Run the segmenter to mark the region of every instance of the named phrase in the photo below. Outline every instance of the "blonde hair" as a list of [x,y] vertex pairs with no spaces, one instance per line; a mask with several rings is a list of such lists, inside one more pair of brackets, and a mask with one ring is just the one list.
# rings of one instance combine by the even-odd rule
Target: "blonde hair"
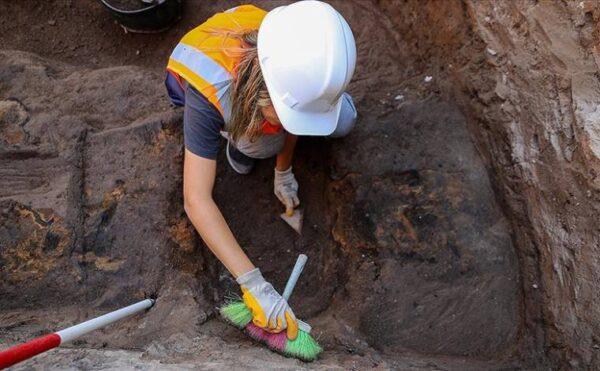
[[230,118],[226,125],[226,129],[234,142],[245,135],[252,141],[258,138],[262,132],[262,123],[264,119],[261,109],[272,104],[265,84],[258,60],[257,43],[258,30],[234,32],[221,30],[216,32],[225,38],[235,38],[241,42],[239,48],[224,48],[225,53],[239,59],[233,72],[233,79],[230,92],[231,102],[231,111]]

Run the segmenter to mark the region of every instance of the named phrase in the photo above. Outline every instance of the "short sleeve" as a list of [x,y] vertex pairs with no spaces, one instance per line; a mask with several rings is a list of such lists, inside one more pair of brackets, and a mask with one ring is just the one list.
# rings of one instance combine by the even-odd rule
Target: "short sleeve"
[[224,122],[222,117],[213,105],[200,93],[188,84],[185,91],[184,122],[184,141],[186,149],[198,156],[209,159],[216,159],[219,150],[220,140],[220,132],[224,127]]
[[185,94],[183,86],[177,76],[177,75],[170,71],[166,72],[165,84],[167,91],[172,103],[176,106],[185,106]]

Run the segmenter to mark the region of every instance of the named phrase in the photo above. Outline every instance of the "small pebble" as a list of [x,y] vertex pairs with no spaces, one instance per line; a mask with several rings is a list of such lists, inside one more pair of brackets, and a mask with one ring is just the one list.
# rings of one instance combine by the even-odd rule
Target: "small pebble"
[[494,50],[490,48],[487,48],[487,52],[491,55],[493,56],[497,55],[497,52]]
[[432,81],[433,77],[431,76],[427,76],[424,78],[424,82],[428,83]]
[[535,290],[536,289],[539,287],[537,284],[533,284],[532,286]]
[[400,100],[404,99],[404,96],[402,95],[397,95],[393,98],[396,100]]
[[136,50],[136,55],[140,55],[140,51],[138,50]]
[[54,26],[56,23],[56,21],[54,20],[50,20],[47,22],[50,26]]

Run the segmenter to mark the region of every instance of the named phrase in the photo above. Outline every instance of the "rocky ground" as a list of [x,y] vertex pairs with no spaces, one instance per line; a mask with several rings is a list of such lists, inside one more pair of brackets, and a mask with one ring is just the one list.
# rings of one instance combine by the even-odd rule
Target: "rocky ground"
[[[186,2],[186,17],[165,33],[156,35],[124,33],[97,2],[0,2],[0,179],[0,347],[64,327],[147,296],[157,296],[157,305],[143,316],[134,317],[23,364],[24,368],[124,369],[129,368],[253,368],[434,369],[589,368],[598,365],[597,277],[600,151],[597,31],[598,7],[594,2],[380,1],[332,1],[350,23],[357,41],[359,64],[350,89],[360,113],[356,130],[342,140],[302,138],[294,164],[306,213],[304,233],[300,238],[277,218],[281,209],[272,193],[272,160],[262,161],[250,176],[235,175],[221,153],[215,196],[240,243],[275,286],[281,289],[298,253],[306,253],[310,260],[290,303],[298,315],[310,322],[326,350],[322,358],[310,365],[284,358],[259,347],[218,319],[214,309],[236,290],[234,281],[207,250],[184,215],[181,192],[182,141],[181,110],[169,106],[162,82],[169,51],[185,32],[215,12],[237,5],[239,1]],[[269,9],[283,2],[266,0],[261,6]]]

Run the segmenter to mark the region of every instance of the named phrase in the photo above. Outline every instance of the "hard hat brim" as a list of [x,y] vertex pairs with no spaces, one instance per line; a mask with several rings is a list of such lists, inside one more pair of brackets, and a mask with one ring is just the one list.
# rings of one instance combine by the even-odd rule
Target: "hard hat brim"
[[326,136],[333,133],[337,125],[341,109],[342,99],[338,99],[338,102],[333,106],[331,110],[326,112],[317,112],[299,111],[291,108],[284,103],[271,97],[271,100],[281,123],[287,132],[296,135],[319,136]]

